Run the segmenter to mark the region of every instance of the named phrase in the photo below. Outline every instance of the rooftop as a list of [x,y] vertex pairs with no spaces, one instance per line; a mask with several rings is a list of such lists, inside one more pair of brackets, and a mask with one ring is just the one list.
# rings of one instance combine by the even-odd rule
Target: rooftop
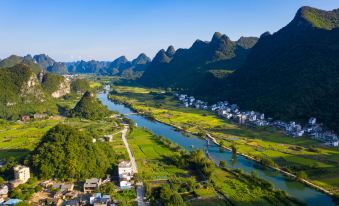
[[121,168],[127,168],[131,167],[131,162],[129,161],[123,161],[119,163],[118,167]]

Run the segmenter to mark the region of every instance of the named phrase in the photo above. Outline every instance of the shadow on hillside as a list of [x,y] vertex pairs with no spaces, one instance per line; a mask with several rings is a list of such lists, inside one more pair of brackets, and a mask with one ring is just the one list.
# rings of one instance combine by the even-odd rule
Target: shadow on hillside
[[27,149],[0,149],[0,160],[8,159],[8,158],[12,157],[22,159],[20,158],[25,158],[31,151]]

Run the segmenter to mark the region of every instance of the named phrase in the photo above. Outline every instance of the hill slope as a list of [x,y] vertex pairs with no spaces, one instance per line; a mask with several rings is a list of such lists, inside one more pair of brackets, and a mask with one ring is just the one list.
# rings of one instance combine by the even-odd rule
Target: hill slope
[[33,153],[32,162],[35,170],[41,178],[46,179],[55,178],[64,180],[67,179],[80,179],[82,180],[86,178],[98,177],[103,178],[109,168],[110,169],[114,159],[114,155],[110,146],[105,143],[92,143],[92,138],[86,133],[65,125],[58,125],[51,129],[43,138],[40,144]]
[[94,119],[92,120],[98,119],[102,119],[107,116],[110,112],[107,108],[100,103],[93,94],[87,91],[76,105],[70,112],[70,115],[74,117],[84,118],[89,119]]
[[209,72],[209,70],[235,70],[241,66],[245,59],[250,49],[256,42],[258,38],[252,37],[243,37],[236,41],[232,41],[225,35],[216,32],[210,42],[206,42],[198,40],[188,49],[179,49],[174,52],[174,48],[170,47],[166,50],[160,50],[155,57],[150,65],[145,71],[139,82],[140,83],[149,86],[176,87],[191,89],[201,82],[201,81]]
[[220,99],[226,99],[238,104],[245,108],[258,110],[267,113],[272,116],[284,119],[290,119],[305,120],[311,116],[316,116],[319,120],[339,132],[339,106],[338,102],[339,88],[339,9],[331,11],[324,11],[308,7],[302,7],[297,13],[295,17],[288,25],[272,35],[268,34],[262,35],[259,41],[252,49],[243,67],[237,70],[220,84],[208,93],[203,93],[197,90],[193,93],[214,101]]
[[23,57],[18,56],[14,55],[12,55],[6,58],[1,61],[0,62],[0,68],[7,68],[12,67],[18,64],[25,64],[31,68],[33,72],[37,73],[42,71],[42,67],[41,67],[36,63],[35,62],[31,55],[27,55]]
[[[16,119],[19,114],[36,111],[43,110],[42,106],[46,101],[46,96],[34,72],[27,65],[23,64],[19,64],[15,66],[8,68],[1,68],[0,71],[0,117],[5,118]],[[37,105],[36,107],[33,105]]]

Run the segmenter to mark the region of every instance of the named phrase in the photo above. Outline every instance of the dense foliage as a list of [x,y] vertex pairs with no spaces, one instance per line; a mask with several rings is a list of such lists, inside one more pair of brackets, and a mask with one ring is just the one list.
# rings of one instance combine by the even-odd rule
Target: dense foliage
[[105,118],[110,112],[107,108],[100,103],[93,94],[87,91],[76,105],[70,112],[71,117],[77,117],[94,120],[99,119],[99,120]]
[[83,93],[89,90],[90,88],[89,82],[85,79],[80,79],[79,78],[75,79],[75,80],[71,82],[71,88],[72,92],[81,93]]
[[12,67],[18,64],[24,64],[28,66],[32,69],[33,72],[37,73],[41,71],[42,69],[39,65],[35,63],[32,57],[33,56],[27,55],[23,57],[18,56],[14,55],[12,55],[7,58],[6,58],[1,61],[0,62],[0,68],[7,68]]
[[39,176],[40,178],[47,179],[53,178],[64,179],[82,179],[94,177],[103,177],[110,168],[111,168],[114,161],[114,154],[110,146],[106,143],[99,142],[95,143],[92,143],[92,138],[86,133],[66,125],[60,124],[50,130],[42,139],[40,144],[33,153],[32,158],[32,164],[35,171]]
[[277,118],[284,119],[291,119],[304,121],[312,116],[316,117],[327,126],[338,131],[339,118],[338,114],[339,110],[339,105],[337,102],[339,91],[339,83],[338,79],[339,75],[339,31],[337,27],[331,30],[326,26],[323,28],[319,26],[314,27],[314,19],[310,21],[309,16],[317,15],[324,22],[332,22],[333,26],[338,26],[338,20],[334,21],[334,16],[338,16],[338,10],[327,12],[307,7],[303,7],[298,12],[293,21],[279,31],[272,35],[266,34],[262,36],[258,42],[253,48],[244,66],[236,71],[223,81],[221,85],[203,94],[202,91],[195,91],[195,94],[199,95],[211,100],[226,99],[238,104],[243,108],[259,110]]
[[62,76],[50,73],[46,73],[43,77],[42,82],[42,86],[45,91],[50,94],[57,90],[58,89],[61,82],[65,81],[65,78]]
[[188,49],[180,49],[175,52],[173,48],[170,48],[166,51],[160,50],[145,71],[139,82],[144,85],[151,86],[173,87],[175,88],[179,87],[189,89],[197,87],[200,83],[204,85],[207,83],[202,81],[206,75],[210,75],[209,70],[234,70],[239,68],[243,63],[250,49],[256,42],[258,38],[250,37],[243,37],[236,41],[232,41],[225,35],[216,32],[210,42],[206,42],[198,40]]
[[19,185],[19,186],[15,188],[11,191],[10,195],[12,198],[16,198],[22,200],[29,200],[32,196],[34,193],[39,192],[42,190],[42,187],[37,184],[38,183],[37,179],[33,177],[34,178],[30,178],[27,183]]
[[32,71],[30,67],[24,64],[19,64],[9,68],[0,68],[0,117],[7,119],[16,119],[20,116],[30,114],[37,112],[41,112],[52,111],[55,107],[51,106],[45,93],[37,79],[36,74]]

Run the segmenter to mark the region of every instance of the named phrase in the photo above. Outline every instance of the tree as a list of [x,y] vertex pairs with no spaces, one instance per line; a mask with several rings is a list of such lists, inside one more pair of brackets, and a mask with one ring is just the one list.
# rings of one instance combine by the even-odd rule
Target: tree
[[170,198],[171,197],[173,193],[169,185],[163,185],[160,191],[160,196],[161,200],[165,203],[169,202]]
[[179,193],[177,192],[176,192],[172,194],[169,200],[169,203],[165,205],[172,206],[184,206],[185,204],[183,199]]
[[47,132],[47,133],[42,139],[39,145],[33,153],[31,160],[34,171],[43,179],[57,178],[60,179],[82,179],[94,177],[102,177],[106,174],[107,170],[111,168],[116,158],[115,154],[107,143],[103,142],[92,143],[92,138],[89,134],[67,125],[59,124]]
[[308,177],[307,173],[304,171],[300,171],[297,173],[297,177],[301,179],[307,179]]
[[201,172],[207,179],[209,179],[213,171],[215,166],[214,162],[207,158],[202,150],[193,150],[190,155],[189,160],[190,163],[192,168],[196,170]]
[[232,143],[231,148],[233,154],[237,154],[237,149],[234,143],[233,145]]
[[29,203],[25,201],[22,201],[17,204],[15,205],[18,206],[30,206]]
[[111,197],[112,199],[113,197],[116,193],[116,190],[114,184],[111,182],[109,182],[109,183],[101,185],[99,189],[99,193],[100,192],[104,194],[109,194]]
[[77,92],[82,94],[91,88],[90,87],[90,86],[88,81],[84,79],[77,79],[73,81],[72,81],[71,85],[71,89],[73,92]]
[[226,162],[222,160],[219,162],[219,167],[224,168],[226,167]]
[[92,93],[87,91],[76,105],[70,112],[71,117],[76,117],[89,119],[94,120],[100,120],[104,118],[110,114],[110,111],[98,101]]
[[221,140],[219,144],[221,147],[225,147],[225,141],[223,140]]

